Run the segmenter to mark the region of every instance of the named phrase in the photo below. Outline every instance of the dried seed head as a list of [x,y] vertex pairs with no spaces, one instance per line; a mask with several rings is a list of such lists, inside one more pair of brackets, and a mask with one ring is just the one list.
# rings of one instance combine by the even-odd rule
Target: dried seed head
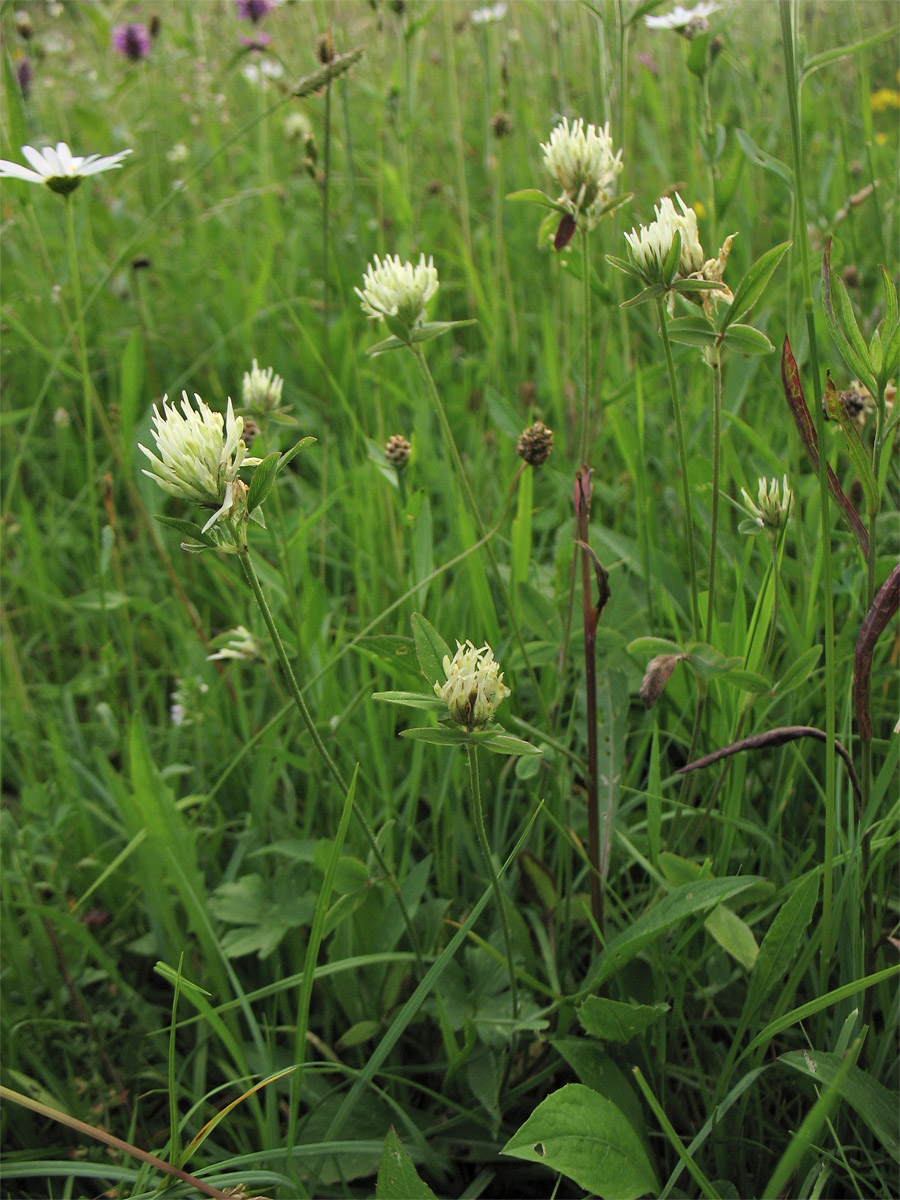
[[524,430],[517,442],[516,451],[529,466],[536,467],[542,465],[548,458],[552,450],[553,442],[553,431],[545,426],[542,421],[538,421]]
[[400,434],[395,434],[390,437],[385,445],[385,455],[388,461],[398,470],[404,469],[408,463],[411,449],[410,442]]
[[492,116],[490,123],[494,134],[499,139],[508,136],[512,133],[513,127],[511,118],[507,112],[503,111],[499,111]]
[[326,32],[318,36],[316,44],[316,50],[318,58],[322,64],[328,64],[334,59],[336,52],[334,41],[330,32]]

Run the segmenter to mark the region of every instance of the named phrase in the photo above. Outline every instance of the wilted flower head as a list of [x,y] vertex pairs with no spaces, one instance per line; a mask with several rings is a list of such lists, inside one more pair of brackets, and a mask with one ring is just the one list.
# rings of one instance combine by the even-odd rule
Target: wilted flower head
[[764,476],[758,479],[758,490],[757,503],[753,502],[745,489],[741,489],[748,512],[759,528],[772,536],[778,532],[787,519],[792,501],[792,492],[784,475],[781,486],[775,478],[768,482]]
[[566,118],[552,132],[548,143],[541,143],[546,168],[556,179],[563,190],[558,202],[565,206],[573,217],[584,215],[590,225],[595,222],[600,209],[609,202],[615,189],[616,176],[622,171],[621,150],[614,153],[608,123],[602,127],[586,125],[580,117],[570,126]]
[[167,395],[163,399],[163,412],[154,404],[153,433],[160,457],[138,444],[151,463],[152,470],[143,469],[144,473],[170,494],[216,510],[203,527],[204,534],[220,517],[227,515],[233,503],[240,467],[258,465],[259,459],[246,457],[246,446],[242,439],[243,418],[234,414],[231,399],[228,400],[226,414],[215,412],[195,393],[196,409],[192,408],[186,392],[182,393],[181,413],[169,406]]
[[270,367],[264,370],[259,367],[254,357],[251,371],[243,374],[242,397],[244,406],[254,408],[265,414],[280,407],[283,384],[282,377],[274,373],[274,368]]
[[402,263],[399,256],[387,255],[383,263],[375,256],[363,278],[363,289],[355,288],[363,310],[370,319],[382,319],[386,316],[395,316],[410,331],[424,324],[426,316],[426,305],[439,288],[438,274],[431,257],[427,261],[422,253],[418,265]]
[[668,14],[658,15],[648,15],[644,18],[646,25],[650,28],[675,30],[690,38],[699,33],[708,31],[709,27],[708,17],[718,10],[721,6],[708,0],[702,0],[692,9],[686,9],[678,5]]
[[447,682],[436,681],[434,685],[435,694],[445,702],[453,720],[470,731],[484,726],[493,716],[503,699],[510,695],[510,689],[503,684],[503,676],[488,644],[478,648],[468,639],[464,646],[457,641],[457,650],[452,659],[446,654],[442,660]]
[[133,62],[139,61],[149,55],[151,47],[151,38],[147,27],[142,23],[135,22],[115,27],[112,32],[112,45],[115,50]]
[[699,241],[696,212],[686,205],[677,192],[676,197],[681,211],[677,211],[670,197],[663,197],[655,208],[656,218],[649,226],[642,226],[624,235],[628,244],[631,261],[644,275],[647,283],[662,282],[664,264],[673,246],[676,232],[681,235],[681,252],[677,276],[686,277],[702,268],[704,261],[704,251]]
[[526,463],[534,467],[541,465],[549,458],[553,445],[553,431],[544,425],[542,421],[538,421],[524,430],[517,441],[516,450]]
[[133,151],[127,149],[110,156],[91,155],[86,157],[74,156],[65,142],[58,142],[55,149],[47,147],[39,151],[30,146],[22,146],[22,153],[34,169],[30,169],[8,160],[0,160],[0,178],[16,178],[45,185],[58,194],[66,195],[75,190],[83,178],[120,167],[124,158]]

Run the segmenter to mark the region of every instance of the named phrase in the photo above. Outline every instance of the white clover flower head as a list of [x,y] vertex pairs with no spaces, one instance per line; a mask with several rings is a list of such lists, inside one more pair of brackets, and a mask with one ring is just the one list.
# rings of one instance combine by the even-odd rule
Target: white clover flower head
[[283,386],[283,378],[274,372],[274,368],[269,367],[263,371],[254,357],[251,371],[244,373],[242,387],[242,398],[244,406],[251,407],[263,412],[268,412],[276,409],[280,406]]
[[699,240],[696,212],[686,205],[677,192],[676,197],[681,212],[677,211],[670,197],[663,197],[655,208],[656,218],[651,224],[625,234],[632,262],[642,272],[649,283],[662,282],[663,267],[674,243],[676,231],[681,234],[681,254],[676,276],[684,278],[701,270],[705,260],[704,252]]
[[399,256],[387,255],[383,263],[376,254],[363,278],[363,289],[355,288],[363,310],[370,319],[380,320],[387,316],[397,317],[407,329],[413,330],[422,326],[426,318],[426,305],[439,288],[438,274],[431,257],[426,261],[423,253],[417,265],[401,262]]
[[446,682],[437,681],[434,685],[435,694],[445,702],[453,720],[470,731],[481,728],[491,719],[502,700],[512,693],[503,683],[503,676],[488,644],[478,648],[468,639],[464,645],[457,642],[457,650],[452,659],[446,654],[443,660],[443,668],[446,675]]
[[780,529],[787,519],[792,501],[792,492],[784,475],[781,486],[774,477],[770,482],[764,476],[758,479],[757,503],[754,503],[745,489],[741,489],[747,510],[760,529],[772,535]]
[[40,151],[28,145],[22,147],[22,153],[31,165],[32,170],[9,160],[0,160],[0,178],[16,178],[45,185],[58,194],[67,195],[79,186],[83,178],[121,167],[123,159],[133,151],[127,149],[110,156],[91,155],[86,157],[74,156],[65,142],[58,142],[55,149],[49,146]]
[[559,200],[575,218],[584,213],[590,225],[595,222],[600,209],[609,202],[615,190],[616,178],[623,168],[621,149],[614,153],[608,122],[602,127],[586,125],[580,117],[570,125],[565,117],[552,131],[549,142],[541,144],[546,168],[555,178],[563,190]]
[[478,26],[492,23],[500,21],[505,18],[508,10],[508,5],[502,1],[473,10],[470,14],[470,20],[471,24]]
[[228,398],[226,414],[215,412],[195,393],[196,409],[191,406],[187,393],[182,392],[181,414],[168,404],[168,397],[164,395],[162,412],[154,404],[153,433],[160,456],[139,444],[141,450],[151,462],[152,470],[143,469],[143,473],[155,481],[167,493],[216,510],[203,527],[204,533],[221,517],[230,513],[235,496],[235,484],[241,485],[237,474],[242,466],[257,466],[261,460],[247,457],[245,444],[242,439],[243,418],[234,414],[232,403]]
[[720,9],[721,5],[707,0],[702,0],[692,9],[687,9],[678,4],[670,13],[659,15],[647,15],[644,19],[647,26],[654,29],[666,29],[679,31],[699,22],[707,22],[709,16]]
[[232,659],[246,661],[259,661],[264,657],[262,643],[246,627],[240,625],[216,638],[216,643],[221,643],[220,648],[215,652],[207,656],[207,660],[225,660]]

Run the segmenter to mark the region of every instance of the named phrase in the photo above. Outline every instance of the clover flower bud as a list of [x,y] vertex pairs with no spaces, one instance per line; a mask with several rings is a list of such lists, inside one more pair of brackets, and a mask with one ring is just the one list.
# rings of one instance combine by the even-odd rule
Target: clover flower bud
[[768,482],[765,477],[759,477],[757,503],[753,502],[745,489],[741,489],[748,512],[759,528],[771,536],[775,535],[785,522],[789,513],[792,500],[792,492],[784,475],[781,486],[775,478]]
[[385,445],[385,455],[388,461],[398,470],[402,470],[408,465],[411,449],[409,441],[401,435],[395,434],[390,437]]
[[263,370],[254,357],[251,371],[244,373],[242,387],[242,400],[245,407],[253,408],[264,414],[278,409],[281,403],[283,384],[283,378],[274,372],[274,368],[270,367]]

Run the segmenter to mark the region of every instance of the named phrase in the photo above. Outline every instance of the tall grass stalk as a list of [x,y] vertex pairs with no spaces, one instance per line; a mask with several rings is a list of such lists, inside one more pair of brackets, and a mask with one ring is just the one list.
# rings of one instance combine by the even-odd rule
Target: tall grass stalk
[[810,365],[812,377],[813,415],[820,450],[818,472],[823,570],[821,605],[824,628],[825,725],[826,739],[824,802],[823,899],[820,987],[825,991],[837,935],[834,919],[834,865],[836,810],[836,714],[835,705],[836,685],[831,516],[822,407],[819,401],[821,390],[814,316],[809,242],[806,211],[804,166],[799,111],[800,93],[794,45],[792,3],[788,0],[779,0],[786,87],[790,121],[796,237],[800,252],[803,303],[809,342]]

